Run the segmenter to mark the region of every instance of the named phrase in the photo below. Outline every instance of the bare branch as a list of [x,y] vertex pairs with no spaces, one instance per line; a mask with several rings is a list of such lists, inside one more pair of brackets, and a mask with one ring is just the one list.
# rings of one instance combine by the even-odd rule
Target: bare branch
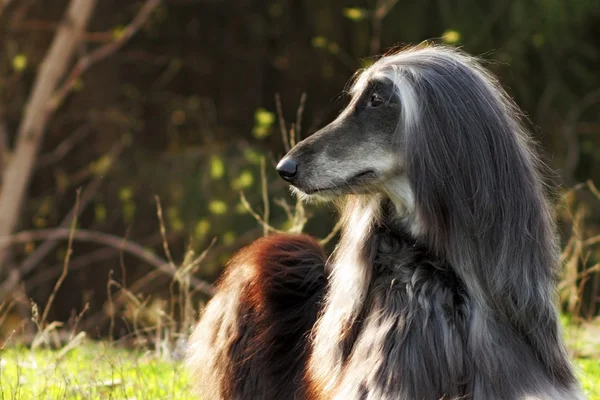
[[[81,229],[74,232],[73,237],[74,241],[88,242],[100,244],[122,250],[144,261],[158,269],[165,274],[174,278],[175,272],[170,267],[168,262],[148,251],[140,245],[129,241],[124,241],[123,238],[101,232]],[[69,237],[71,229],[63,228],[55,229],[42,229],[38,230],[22,231],[11,236],[0,237],[0,244],[5,245],[38,240],[61,240]],[[191,284],[198,290],[204,293],[212,296],[214,292],[212,285],[199,279],[192,277]]]
[[300,103],[298,108],[297,113],[295,125],[295,135],[291,139],[295,142],[291,143],[292,147],[301,140],[301,123],[304,110],[306,102],[307,96],[306,92],[303,92],[300,99]]
[[51,152],[40,156],[36,163],[36,169],[41,169],[55,164],[65,157],[77,144],[87,137],[92,130],[88,124],[84,124],[78,128],[68,137],[64,140]]
[[9,4],[13,0],[0,0],[0,16]]
[[157,215],[159,219],[160,231],[161,235],[163,239],[163,247],[166,256],[173,271],[176,271],[176,267],[172,257],[168,243],[166,229],[163,216],[162,209],[159,197],[156,194],[155,198],[157,210]]
[[382,24],[383,20],[388,14],[398,1],[399,0],[378,0],[377,5],[372,17],[372,35],[370,45],[370,53],[372,56],[375,55],[381,51],[381,44]]
[[265,159],[263,156],[261,159],[261,188],[264,211],[263,216],[263,221],[266,223],[263,226],[263,235],[266,236],[268,235],[268,230],[267,226],[269,226],[270,211],[270,207],[268,195],[267,182],[265,166]]
[[45,307],[41,318],[40,325],[43,328],[47,319],[48,314],[57,293],[68,273],[68,267],[72,252],[73,239],[77,224],[78,211],[81,193],[81,189],[78,189],[76,193],[76,197],[70,232],[68,239],[67,251],[65,257],[62,272],[51,293]]
[[0,112],[0,177],[4,170],[5,165],[8,161],[9,150],[8,141],[8,131],[4,120]]
[[[107,261],[122,254],[121,250],[111,247],[103,247],[80,256],[70,261],[69,268],[71,272],[77,271],[85,268],[93,264],[96,264]],[[60,275],[62,265],[57,264],[41,270],[27,280],[27,286],[29,290],[34,290],[48,281]],[[161,243],[162,239],[159,233],[146,239],[139,241],[138,243],[143,246],[154,246]],[[163,274],[160,271],[156,270],[159,274]]]
[[[53,39],[36,76],[31,93],[27,101],[22,120],[17,133],[14,154],[3,172],[2,189],[0,196],[0,236],[10,235],[16,229],[29,182],[35,165],[35,160],[44,137],[47,123],[51,115],[47,107],[48,102],[57,86],[72,57],[80,38],[96,4],[96,0],[71,0],[69,4],[61,25]],[[4,265],[6,250],[0,246],[0,270]]]
[[263,227],[265,232],[271,231],[277,233],[285,233],[285,231],[280,230],[270,225],[265,221],[263,219],[251,206],[247,200],[243,192],[240,192],[240,199],[243,205],[259,224]]
[[340,230],[342,227],[343,223],[343,219],[339,218],[336,224],[330,233],[324,238],[319,241],[320,246],[324,246],[330,242]]
[[287,130],[282,108],[281,100],[279,94],[275,94],[275,99],[277,112],[283,144],[285,149],[286,153],[290,151],[291,148]]
[[52,98],[48,106],[50,112],[54,111],[62,102],[74,86],[78,78],[94,64],[106,58],[114,53],[124,46],[144,24],[154,9],[160,4],[161,0],[147,0],[133,20],[123,31],[119,38],[111,43],[105,44],[79,60],[65,81]]

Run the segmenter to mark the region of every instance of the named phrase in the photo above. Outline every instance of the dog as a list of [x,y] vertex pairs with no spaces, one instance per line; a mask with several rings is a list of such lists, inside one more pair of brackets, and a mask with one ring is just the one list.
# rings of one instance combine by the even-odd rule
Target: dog
[[531,400],[584,399],[563,343],[555,303],[555,286],[560,265],[557,235],[543,184],[542,168],[518,107],[478,60],[453,47],[432,46],[407,48],[384,56],[357,75],[350,91],[350,103],[333,122],[296,145],[276,166],[279,174],[301,198],[339,201],[343,226],[335,252],[328,258],[315,240],[305,235],[273,235],[260,239],[233,257],[191,338],[188,357],[192,380],[204,399],[458,400]]

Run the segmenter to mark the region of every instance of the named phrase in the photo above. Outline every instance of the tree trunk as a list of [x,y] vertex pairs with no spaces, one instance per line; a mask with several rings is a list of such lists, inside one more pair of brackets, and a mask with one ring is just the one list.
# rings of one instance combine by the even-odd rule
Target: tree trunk
[[[26,199],[26,193],[33,169],[35,165],[36,157],[44,136],[46,127],[50,114],[49,103],[72,58],[82,32],[85,28],[95,6],[97,0],[71,0],[66,13],[60,26],[39,69],[17,133],[15,148],[8,164],[3,172],[2,183],[2,190],[0,194],[0,237],[11,235],[17,227],[22,207]],[[0,277],[5,275],[5,264],[7,253],[7,247],[0,246]]]

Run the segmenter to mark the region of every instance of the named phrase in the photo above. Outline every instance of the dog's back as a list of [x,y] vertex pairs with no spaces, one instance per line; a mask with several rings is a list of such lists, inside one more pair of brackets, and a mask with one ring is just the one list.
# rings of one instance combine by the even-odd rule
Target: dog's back
[[192,381],[204,399],[274,400],[281,399],[306,399],[304,376],[309,334],[316,320],[320,301],[324,293],[326,282],[324,267],[325,255],[316,241],[305,235],[276,235],[260,239],[238,253],[231,261],[218,286],[217,294],[207,305],[191,339],[188,355],[188,363],[192,372]]

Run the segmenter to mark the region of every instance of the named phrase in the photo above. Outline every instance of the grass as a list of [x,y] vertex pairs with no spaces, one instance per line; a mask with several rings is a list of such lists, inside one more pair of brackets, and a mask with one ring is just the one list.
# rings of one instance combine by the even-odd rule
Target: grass
[[580,381],[588,400],[600,400],[600,360],[596,359],[576,359],[574,363],[576,367]]
[[127,399],[175,399],[179,400],[196,399],[192,394],[187,375],[181,362],[159,360],[154,352],[125,350],[117,348],[103,342],[85,342],[64,354],[59,350],[39,350],[32,351],[24,347],[7,349],[0,352],[0,399],[47,400]]
[[[181,362],[159,360],[154,352],[126,350],[114,347],[105,342],[84,342],[77,347],[65,353],[58,350],[33,350],[23,347],[6,349],[0,352],[0,399],[46,400],[123,399],[176,399],[181,400],[196,399],[192,394],[188,377]],[[575,361],[579,377],[589,400],[600,400],[600,360],[582,358]]]

